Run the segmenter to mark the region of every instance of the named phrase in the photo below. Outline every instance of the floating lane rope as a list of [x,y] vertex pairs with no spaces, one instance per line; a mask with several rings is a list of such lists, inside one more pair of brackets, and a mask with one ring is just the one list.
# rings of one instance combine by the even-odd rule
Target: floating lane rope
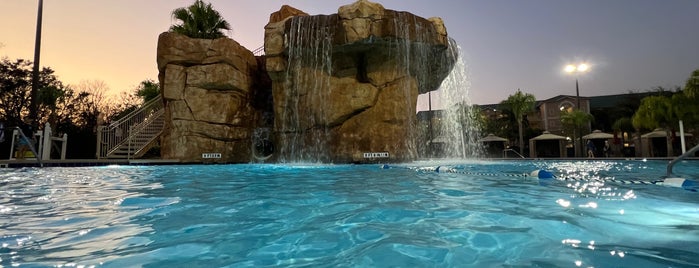
[[573,178],[567,177],[557,178],[552,172],[541,169],[535,170],[528,174],[504,173],[491,173],[475,172],[449,167],[442,166],[413,168],[397,166],[382,165],[381,168],[384,169],[400,168],[414,170],[421,172],[449,173],[469,175],[493,177],[501,176],[508,177],[528,177],[547,180],[556,179],[566,181],[570,181],[587,182],[591,181],[606,182],[610,182],[620,184],[649,185],[660,185],[670,187],[682,188],[687,190],[694,191],[699,190],[699,181],[697,181],[681,178],[668,178],[657,180],[627,180],[611,178],[603,179],[597,179]]

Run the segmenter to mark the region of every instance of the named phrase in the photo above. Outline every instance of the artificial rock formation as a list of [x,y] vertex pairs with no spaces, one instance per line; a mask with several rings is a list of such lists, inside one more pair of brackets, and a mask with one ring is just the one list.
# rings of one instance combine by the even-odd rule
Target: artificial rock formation
[[415,109],[418,94],[436,90],[454,65],[457,56],[449,42],[442,20],[438,18],[425,19],[406,12],[388,10],[378,3],[361,0],[350,5],[339,7],[338,14],[312,16],[287,6],[272,15],[265,31],[266,68],[272,81],[278,156],[281,160],[316,160],[336,162],[359,162],[372,161],[364,157],[364,153],[387,152],[389,157],[380,161],[398,161],[413,160],[416,154],[414,145]]
[[[258,114],[252,107],[250,99],[254,82],[253,72],[257,70],[257,62],[252,53],[233,40],[226,38],[212,39],[196,39],[173,33],[164,33],[159,36],[157,59],[162,94],[165,104],[165,126],[161,139],[161,157],[168,159],[179,159],[186,162],[250,162],[251,146],[251,132]],[[212,153],[214,158],[202,158],[203,153]],[[216,158],[218,153],[222,158]]]
[[[172,33],[164,33],[159,36],[157,58],[163,98],[165,102],[166,126],[161,139],[162,158],[177,159],[187,162],[313,161],[336,162],[406,161],[415,159],[415,110],[418,94],[436,90],[454,65],[457,56],[449,42],[442,20],[438,18],[425,19],[406,12],[387,10],[380,4],[360,0],[350,5],[340,7],[337,14],[311,16],[302,11],[286,5],[270,16],[270,21],[265,27],[265,56],[255,58],[251,52],[227,37],[211,40],[190,38]],[[221,159],[202,159],[202,153],[221,153]],[[364,153],[373,153],[380,158],[366,158]]]

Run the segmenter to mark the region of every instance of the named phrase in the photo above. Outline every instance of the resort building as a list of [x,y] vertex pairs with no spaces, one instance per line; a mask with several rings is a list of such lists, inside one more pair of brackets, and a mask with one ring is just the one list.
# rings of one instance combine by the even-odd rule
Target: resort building
[[[595,155],[600,156],[608,155],[622,157],[664,157],[667,153],[664,136],[660,137],[643,136],[632,129],[613,130],[613,126],[616,121],[623,118],[631,118],[637,109],[641,99],[650,95],[671,94],[671,92],[644,92],[612,95],[581,97],[566,95],[559,95],[548,99],[536,101],[535,109],[528,113],[526,117],[525,137],[525,147],[530,145],[530,138],[538,137],[543,133],[566,137],[567,140],[562,143],[567,147],[563,150],[562,157],[572,157],[576,155],[574,147],[574,133],[564,127],[561,122],[561,112],[574,109],[579,106],[582,111],[593,115],[594,119],[582,129],[583,141],[592,140],[596,147]],[[432,156],[439,156],[433,152],[441,151],[438,137],[443,114],[441,110],[421,111],[417,112],[419,125],[425,130],[424,138],[426,147],[424,151],[430,150]],[[498,104],[477,105],[480,109],[483,120],[487,122],[501,121],[506,116]],[[509,130],[510,138],[507,143],[510,147],[518,145],[517,134]],[[679,139],[673,138],[672,143],[676,153],[681,152]],[[529,148],[525,148],[525,156],[537,157],[542,155],[535,152],[530,154]],[[695,144],[692,134],[685,134],[688,145]],[[603,151],[606,141],[611,144],[607,155]],[[594,138],[602,134],[612,138]],[[537,151],[546,151],[545,148],[536,148]],[[491,133],[483,133],[483,137]],[[588,136],[593,133],[597,135]]]

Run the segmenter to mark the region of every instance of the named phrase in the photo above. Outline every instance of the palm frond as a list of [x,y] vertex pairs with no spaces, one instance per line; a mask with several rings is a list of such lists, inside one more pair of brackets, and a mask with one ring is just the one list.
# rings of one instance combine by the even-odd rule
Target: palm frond
[[230,24],[222,18],[221,14],[213,8],[210,3],[205,3],[201,0],[196,0],[190,7],[174,9],[172,13],[172,17],[180,21],[180,23],[170,27],[170,31],[182,34],[194,38],[213,39],[223,37],[225,36],[223,30],[230,30]]

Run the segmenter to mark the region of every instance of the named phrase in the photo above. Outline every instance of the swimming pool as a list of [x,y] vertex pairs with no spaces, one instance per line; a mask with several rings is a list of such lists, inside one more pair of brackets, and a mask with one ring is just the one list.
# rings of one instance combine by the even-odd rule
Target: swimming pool
[[[674,187],[623,183],[631,181],[653,182],[665,173],[665,161],[461,161],[455,162],[421,162],[392,166],[368,165],[215,165],[136,166],[0,169],[0,267],[45,267],[245,267],[284,266],[336,267],[359,266],[382,267],[482,267],[505,266],[574,267],[699,267],[699,193]],[[689,161],[675,166],[675,173],[696,180],[699,175],[699,163]],[[559,179],[543,180],[523,175],[543,168],[558,175]],[[436,165],[442,167],[442,172],[435,172]],[[444,172],[446,166],[457,172]]]

